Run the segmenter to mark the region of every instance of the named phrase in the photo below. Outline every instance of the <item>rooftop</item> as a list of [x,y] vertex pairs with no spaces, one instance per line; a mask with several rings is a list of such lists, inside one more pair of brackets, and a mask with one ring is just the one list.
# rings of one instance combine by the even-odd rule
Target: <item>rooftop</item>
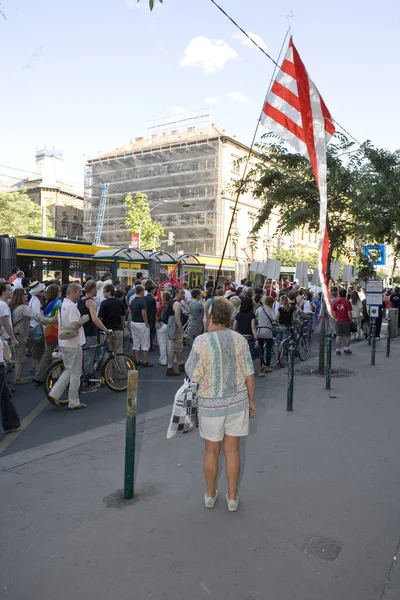
[[138,137],[123,146],[119,147],[112,151],[101,155],[88,161],[89,164],[99,161],[112,158],[121,157],[131,154],[143,152],[154,149],[158,149],[190,143],[197,143],[201,141],[214,140],[222,138],[227,138],[233,142],[247,149],[247,145],[239,141],[237,137],[231,134],[224,129],[214,124],[209,125],[211,126],[200,129],[196,127],[188,127],[184,130],[174,129],[168,132],[154,133],[147,137]]

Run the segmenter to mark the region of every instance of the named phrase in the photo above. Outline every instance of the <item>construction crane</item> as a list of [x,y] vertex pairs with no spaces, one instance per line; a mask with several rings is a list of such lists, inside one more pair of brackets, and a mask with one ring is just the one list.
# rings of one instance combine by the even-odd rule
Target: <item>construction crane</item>
[[108,194],[109,183],[104,183],[102,187],[102,191],[97,220],[97,224],[96,231],[94,238],[94,244],[96,245],[100,244],[101,237],[104,220],[106,206],[107,202]]

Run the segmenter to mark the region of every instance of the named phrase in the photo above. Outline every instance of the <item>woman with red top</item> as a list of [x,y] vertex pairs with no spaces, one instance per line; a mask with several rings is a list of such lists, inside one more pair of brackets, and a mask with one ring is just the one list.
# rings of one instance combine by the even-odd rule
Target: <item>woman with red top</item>
[[169,292],[164,292],[162,295],[162,300],[158,303],[156,315],[156,336],[160,351],[159,364],[166,366],[168,363],[168,328],[166,324],[161,320],[161,315],[162,311],[167,304],[171,301],[172,297]]
[[339,297],[335,302],[332,309],[334,318],[336,322],[336,355],[341,355],[341,351],[340,349],[342,337],[345,337],[345,341],[344,354],[352,354],[352,351],[349,349],[351,332],[352,310],[353,310],[351,302],[345,298],[347,294],[346,289],[343,288],[339,290]]

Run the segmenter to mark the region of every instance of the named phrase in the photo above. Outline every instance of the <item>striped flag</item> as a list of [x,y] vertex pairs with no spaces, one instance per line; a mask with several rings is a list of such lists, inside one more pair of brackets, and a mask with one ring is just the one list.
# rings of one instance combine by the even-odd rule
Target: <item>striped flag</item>
[[319,269],[321,284],[326,302],[327,310],[331,315],[331,308],[327,274],[329,241],[327,223],[326,145],[335,131],[333,121],[327,108],[315,85],[309,77],[291,37],[288,49],[280,69],[269,94],[262,112],[261,123],[270,131],[277,134],[292,146],[299,153],[307,157],[311,163],[320,194],[319,255]]

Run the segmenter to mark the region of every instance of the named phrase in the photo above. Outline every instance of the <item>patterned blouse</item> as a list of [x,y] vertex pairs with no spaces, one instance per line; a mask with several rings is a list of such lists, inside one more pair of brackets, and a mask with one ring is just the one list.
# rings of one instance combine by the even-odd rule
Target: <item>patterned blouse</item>
[[199,416],[209,417],[224,416],[244,410],[248,410],[249,403],[246,382],[246,377],[255,373],[248,345],[247,340],[236,332],[228,329],[218,331],[206,333],[196,338],[186,364],[185,369],[191,380],[199,384],[198,394],[199,398]]

